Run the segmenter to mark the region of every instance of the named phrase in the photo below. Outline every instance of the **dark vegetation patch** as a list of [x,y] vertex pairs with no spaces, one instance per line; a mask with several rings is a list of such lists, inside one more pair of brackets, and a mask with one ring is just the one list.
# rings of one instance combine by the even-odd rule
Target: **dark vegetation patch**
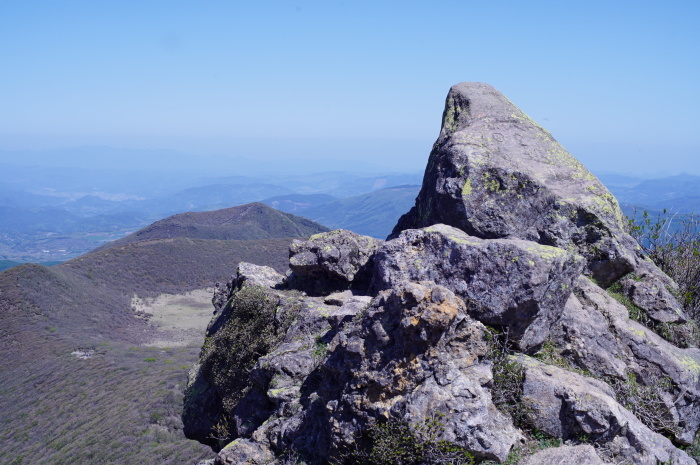
[[678,428],[675,424],[673,412],[669,408],[663,397],[665,392],[672,392],[676,387],[669,377],[660,378],[654,385],[643,385],[639,383],[634,373],[628,372],[625,379],[608,377],[604,380],[614,389],[616,400],[631,412],[651,430],[671,438],[678,433]]
[[652,261],[677,283],[679,287],[677,294],[686,311],[696,322],[700,322],[700,217],[693,215],[678,215],[665,210],[654,219],[645,210],[640,220],[629,219],[629,232],[635,238]]
[[260,357],[269,353],[280,344],[302,307],[296,302],[290,302],[281,307],[278,297],[260,286],[244,287],[233,296],[231,300],[222,311],[222,317],[228,313],[228,317],[224,324],[211,336],[206,339],[202,348],[201,357],[205,374],[221,397],[224,414],[216,427],[217,441],[225,442],[230,438],[232,431],[228,419],[250,388],[250,372]]
[[70,339],[71,344],[78,346],[105,339],[124,341],[134,344],[142,343],[150,333],[141,320],[137,319],[131,309],[131,300],[134,294],[144,297],[155,297],[163,293],[180,293],[211,286],[218,281],[223,282],[233,273],[238,262],[245,261],[267,265],[279,270],[286,269],[289,239],[275,239],[259,241],[226,241],[175,239],[138,243],[95,252],[54,267],[46,267],[34,264],[25,264],[0,273],[0,309],[0,348],[12,356],[0,364],[23,362],[25,349],[51,327],[53,339]]
[[489,352],[487,356],[492,363],[492,369],[493,379],[491,388],[492,400],[495,406],[503,413],[510,417],[518,428],[526,428],[525,420],[529,411],[522,405],[523,387],[525,372],[524,368],[511,357],[514,352],[512,342],[509,338],[508,332],[496,327],[488,327],[486,335],[489,346]]
[[378,422],[368,429],[363,442],[367,442],[369,447],[348,452],[341,459],[342,463],[348,465],[417,465],[428,464],[432,465],[443,464],[468,465],[478,463],[469,451],[448,441],[439,439],[444,430],[443,418],[439,414],[419,424],[413,424],[393,418]]
[[210,240],[181,238],[152,240],[108,248],[91,253],[62,264],[58,268],[89,280],[92,286],[137,294],[141,297],[154,297],[162,293],[181,293],[205,287],[211,287],[216,281],[225,281],[235,270],[238,262],[243,261],[270,266],[281,272],[286,271],[288,263],[288,249],[291,239],[283,238],[256,240]]

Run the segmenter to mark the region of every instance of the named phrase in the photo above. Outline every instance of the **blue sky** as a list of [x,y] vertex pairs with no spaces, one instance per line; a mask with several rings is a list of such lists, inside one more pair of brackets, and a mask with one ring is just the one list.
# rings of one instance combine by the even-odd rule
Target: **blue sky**
[[563,2],[559,1],[291,1],[57,1],[7,0],[0,7],[0,150],[49,149],[91,145],[172,149],[195,154],[225,154],[273,159],[282,157],[339,158],[421,171],[439,129],[444,98],[450,86],[461,81],[488,81],[548,130],[590,169],[639,173],[700,173],[700,1]]

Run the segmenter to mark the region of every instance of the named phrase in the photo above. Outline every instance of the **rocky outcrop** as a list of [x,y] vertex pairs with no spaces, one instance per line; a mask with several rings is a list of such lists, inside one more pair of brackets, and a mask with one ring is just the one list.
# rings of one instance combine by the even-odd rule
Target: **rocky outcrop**
[[616,200],[599,181],[574,158],[548,133],[491,86],[480,83],[463,83],[452,87],[447,98],[440,135],[430,156],[422,187],[414,208],[400,219],[394,231],[394,236],[403,230],[443,223],[455,226],[474,236],[486,238],[518,238],[576,251],[587,258],[589,270],[601,282],[610,283],[632,270],[641,256],[635,241],[623,232],[623,218]]
[[372,260],[374,253],[382,241],[366,236],[362,236],[347,230],[336,230],[326,233],[316,234],[307,241],[294,240],[290,248],[290,269],[292,273],[290,279],[296,287],[313,294],[327,294],[334,291],[352,288],[357,289],[367,289],[371,278]]
[[[183,414],[185,433],[219,451],[215,463],[281,463],[290,456],[309,463],[503,463],[530,451],[519,463],[572,463],[695,464],[682,448],[693,443],[700,421],[700,349],[674,345],[690,323],[673,295],[675,284],[644,257],[624,228],[619,206],[607,190],[547,133],[489,85],[464,83],[453,87],[448,96],[441,134],[433,149],[415,208],[403,216],[387,242],[340,230],[316,235],[290,246],[290,270],[285,277],[265,268],[242,264],[228,285],[218,287],[214,297],[215,313],[198,363],[190,373]],[[532,453],[542,435],[560,447]]]
[[520,356],[516,359],[525,368],[523,387],[523,405],[527,411],[527,422],[536,429],[553,437],[562,438],[585,437],[599,446],[601,453],[616,461],[624,460],[633,464],[655,465],[659,463],[688,464],[696,463],[684,452],[679,450],[665,437],[652,431],[630,412],[620,405],[615,399],[615,391],[604,382]]
[[628,310],[605,291],[585,277],[580,277],[575,285],[576,293],[570,297],[559,320],[553,328],[551,340],[573,365],[604,379],[620,380],[629,389],[648,388],[646,398],[656,394],[657,399],[638,399],[634,401],[636,407],[643,407],[642,400],[650,402],[649,410],[644,416],[659,417],[654,420],[658,427],[673,435],[679,443],[691,444],[700,425],[700,350],[696,348],[682,349],[668,342],[646,327],[629,318]]
[[440,224],[422,229],[405,231],[396,239],[388,242],[377,252],[374,284],[377,289],[391,289],[405,282],[430,281],[443,285],[455,293],[465,302],[471,316],[486,324],[507,327],[512,338],[523,351],[530,351],[540,346],[549,337],[549,328],[559,317],[564,304],[571,293],[573,280],[582,272],[583,261],[580,257],[565,250],[528,241],[507,239],[484,240],[471,236],[456,228]]

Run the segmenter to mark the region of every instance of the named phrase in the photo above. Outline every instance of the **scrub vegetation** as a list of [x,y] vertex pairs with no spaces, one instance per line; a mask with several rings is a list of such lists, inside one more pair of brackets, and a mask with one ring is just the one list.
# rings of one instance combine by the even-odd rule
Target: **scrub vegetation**
[[[162,329],[164,323],[173,323],[171,313],[163,313],[159,327],[149,324],[148,315],[132,304],[135,300],[147,301],[164,293],[181,295],[196,289],[211,288],[215,282],[224,282],[235,270],[238,262],[245,261],[286,270],[290,238],[254,239],[260,223],[282,234],[295,235],[306,223],[288,225],[286,220],[277,226],[269,225],[279,217],[266,215],[267,208],[258,208],[258,222],[252,225],[246,240],[226,240],[185,237],[157,238],[104,248],[52,267],[35,264],[25,264],[0,272],[0,395],[0,463],[48,463],[55,464],[100,463],[139,464],[145,463],[174,464],[190,463],[212,454],[210,448],[184,438],[181,415],[188,370],[197,359],[204,336],[203,326],[200,340],[175,347],[175,332]],[[229,228],[224,220],[218,226],[221,230]],[[204,221],[210,217],[198,215],[197,219]],[[151,347],[154,340],[159,340],[158,347]],[[225,220],[236,221],[229,213]]]
[[639,220],[629,219],[629,230],[652,261],[676,282],[679,287],[677,296],[688,313],[696,322],[700,322],[700,217],[695,215],[680,215],[664,210],[655,219],[645,211]]

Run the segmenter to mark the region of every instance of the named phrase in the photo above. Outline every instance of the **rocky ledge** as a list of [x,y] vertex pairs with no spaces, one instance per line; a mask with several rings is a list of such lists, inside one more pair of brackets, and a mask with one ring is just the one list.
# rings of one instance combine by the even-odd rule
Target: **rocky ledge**
[[546,132],[492,87],[476,82],[455,85],[448,94],[440,136],[433,147],[417,203],[399,222],[386,242],[339,230],[292,243],[287,276],[250,264],[240,264],[235,277],[214,295],[215,310],[198,363],[191,370],[183,414],[186,436],[211,446],[218,454],[213,464],[310,463],[401,463],[694,464],[695,436],[700,424],[700,360],[695,327],[674,297],[676,285],[647,259],[625,229],[618,203],[605,187]]

